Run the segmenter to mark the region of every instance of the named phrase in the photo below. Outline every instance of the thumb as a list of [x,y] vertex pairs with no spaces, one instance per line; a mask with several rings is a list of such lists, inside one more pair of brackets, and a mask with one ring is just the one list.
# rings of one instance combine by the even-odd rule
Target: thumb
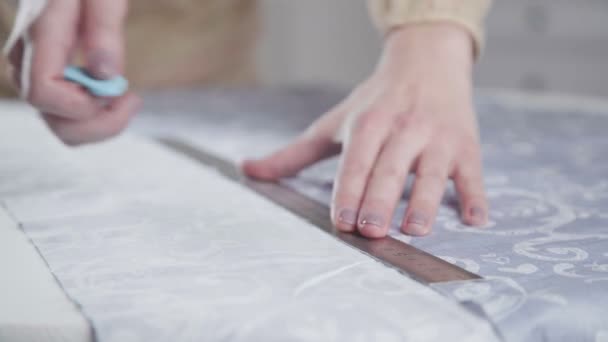
[[128,8],[128,0],[84,0],[83,44],[87,69],[92,76],[101,79],[109,79],[122,73],[124,62],[124,25]]
[[295,175],[301,170],[321,160],[339,153],[340,149],[340,145],[336,143],[330,138],[304,134],[288,145],[267,157],[257,160],[248,160],[243,163],[243,170],[245,174],[253,178],[270,181],[276,180],[282,177],[291,176]]
[[341,144],[335,141],[334,137],[336,129],[339,125],[345,112],[346,103],[343,102],[322,116],[316,121],[301,135],[291,143],[267,157],[257,160],[245,160],[242,166],[243,172],[250,177],[268,181],[273,181],[283,177],[292,176],[296,174],[303,169],[319,161],[337,154],[341,151]]

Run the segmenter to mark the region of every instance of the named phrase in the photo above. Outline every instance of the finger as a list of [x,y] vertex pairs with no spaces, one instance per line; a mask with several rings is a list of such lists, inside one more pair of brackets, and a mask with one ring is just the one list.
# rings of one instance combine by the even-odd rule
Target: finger
[[70,61],[72,52],[75,48],[80,9],[80,0],[63,0],[61,1],[50,1],[42,14],[32,27],[31,38],[35,48],[31,68],[31,87],[27,98],[29,102],[42,111],[54,113],[60,117],[76,119],[89,118],[99,113],[99,107],[92,96],[80,87],[63,79],[63,70]]
[[324,115],[308,128],[306,132],[299,137],[293,142],[287,146],[267,157],[259,160],[246,160],[243,164],[243,170],[246,175],[254,178],[271,181],[283,177],[295,175],[302,169],[319,161],[339,153],[341,146],[333,141],[333,133],[335,132],[342,117],[342,113],[343,105],[342,104]]
[[480,226],[487,223],[488,215],[488,203],[484,187],[480,154],[477,150],[468,155],[458,163],[454,176],[456,190],[459,196],[461,212],[461,216],[464,223],[476,226]]
[[83,41],[87,70],[95,77],[101,79],[107,79],[118,75],[122,72],[124,53],[124,23],[127,12],[128,4],[128,0],[114,0],[110,1],[90,0],[84,0],[84,26]]
[[131,93],[114,101],[105,109],[101,113],[94,117],[86,120],[76,120],[63,118],[52,114],[45,114],[44,118],[51,130],[67,145],[77,145],[100,141],[116,135],[122,131],[127,125],[132,115],[138,111],[141,101],[138,97]]
[[386,113],[375,111],[369,111],[359,116],[350,132],[350,137],[345,140],[333,194],[331,215],[334,223],[339,230],[349,232],[355,230],[361,202],[367,182],[382,145],[389,134],[392,117]]
[[367,237],[375,238],[385,237],[389,229],[395,208],[402,195],[408,174],[413,163],[423,146],[425,139],[419,131],[405,130],[394,135],[384,146],[370,176],[361,206],[358,219],[358,228],[361,234]]
[[244,161],[243,168],[245,174],[254,178],[270,181],[285,177],[294,175],[304,168],[321,160],[337,154],[340,150],[339,145],[333,142],[331,138],[327,137],[305,136],[301,136],[289,145],[267,157],[259,160],[251,161]]
[[428,234],[431,230],[442,198],[445,191],[450,169],[450,159],[448,150],[446,148],[432,147],[422,153],[419,159],[416,172],[416,176],[406,212],[401,228],[404,233],[415,236],[422,236]]

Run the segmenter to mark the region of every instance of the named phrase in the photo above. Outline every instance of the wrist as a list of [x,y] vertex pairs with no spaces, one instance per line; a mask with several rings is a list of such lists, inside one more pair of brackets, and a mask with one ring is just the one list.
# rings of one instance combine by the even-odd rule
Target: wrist
[[389,59],[400,63],[404,60],[416,64],[424,64],[430,62],[437,63],[436,67],[440,69],[445,65],[471,74],[474,60],[474,41],[470,34],[465,30],[456,25],[448,23],[422,23],[420,24],[407,24],[394,29],[387,33],[384,44],[385,54]]

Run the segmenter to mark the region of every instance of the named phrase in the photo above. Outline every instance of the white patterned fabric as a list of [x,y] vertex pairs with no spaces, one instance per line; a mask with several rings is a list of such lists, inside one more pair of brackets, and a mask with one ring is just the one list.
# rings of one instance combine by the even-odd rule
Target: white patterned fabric
[[[427,237],[411,239],[394,228],[390,234],[485,277],[482,281],[441,284],[434,288],[486,317],[506,341],[603,341],[608,335],[608,135],[608,104],[585,99],[517,96],[484,93],[476,101],[481,125],[486,183],[491,204],[490,223],[485,229],[468,228],[459,222],[454,191],[450,189],[445,197],[433,234]],[[177,135],[234,160],[271,151],[289,140],[317,116],[341,98],[344,93],[318,90],[301,90],[286,92],[269,91],[213,92],[202,95],[194,90],[154,95],[150,99],[148,116],[142,116],[135,126],[142,132],[159,135]],[[310,169],[287,183],[321,202],[329,202],[336,161],[329,161]],[[172,108],[179,108],[179,117],[165,117]],[[409,190],[407,186],[400,208],[404,209]],[[170,124],[159,125],[160,120]]]
[[0,180],[0,202],[20,225],[37,248],[58,281],[91,322],[98,342],[177,341],[443,341],[454,339],[464,341],[497,341],[491,324],[459,304],[346,246],[300,219],[210,170],[153,143],[127,136],[106,143],[73,150],[60,145],[39,120],[21,105],[0,105]]
[[[425,336],[430,339],[469,340],[463,336],[492,340],[480,316],[506,341],[605,341],[608,336],[608,191],[608,105],[580,99],[541,99],[485,93],[476,100],[481,123],[487,188],[491,199],[490,226],[481,230],[462,226],[458,220],[454,192],[448,191],[432,236],[411,239],[393,230],[395,236],[484,276],[484,280],[438,284],[433,289],[462,304],[460,311],[404,278],[323,236],[320,232],[205,170],[138,141],[122,141],[69,153],[35,149],[34,136],[19,137],[18,129],[2,118],[2,180],[12,175],[14,182],[1,184],[0,197],[24,223],[25,228],[70,296],[80,303],[96,329],[100,341],[127,340],[143,331],[168,339],[176,330],[188,337],[205,329],[207,340],[244,340],[253,339],[314,340],[371,339],[420,340],[418,335],[437,330],[441,336]],[[233,160],[268,153],[287,141],[345,94],[338,92],[316,90],[180,91],[149,94],[145,111],[134,123],[134,131],[146,135],[176,135]],[[241,297],[227,304],[214,302],[208,294],[242,293],[242,279],[229,278],[241,267],[250,267],[268,283],[278,301],[257,302],[248,306]],[[286,183],[320,201],[328,201],[336,161],[329,161],[310,169]],[[277,245],[259,237],[260,228],[288,247],[267,258],[257,258],[264,248]],[[196,263],[173,269],[175,258],[196,258]],[[227,275],[212,265],[218,260],[230,265]],[[401,297],[383,297],[396,288],[406,287]],[[356,307],[330,306],[326,303],[353,302]],[[256,329],[242,329],[244,322],[260,322]],[[224,206],[231,193],[238,193],[239,200]],[[189,185],[166,190],[178,183],[175,179],[187,180]],[[259,289],[259,283],[247,277],[248,288]],[[204,296],[190,283],[200,281]],[[229,227],[248,226],[236,234]],[[310,302],[298,301],[308,291]],[[221,229],[205,230],[221,221]],[[141,216],[149,216],[154,221],[141,222]],[[77,191],[55,191],[75,186]],[[216,278],[195,278],[206,273]],[[296,262],[298,270],[285,266]],[[248,259],[243,266],[235,260]],[[211,236],[219,243],[206,242]],[[450,319],[463,330],[452,327]],[[220,254],[238,250],[240,254]],[[288,301],[286,308],[276,303]],[[167,311],[175,315],[167,321]],[[424,309],[411,310],[414,304]]]

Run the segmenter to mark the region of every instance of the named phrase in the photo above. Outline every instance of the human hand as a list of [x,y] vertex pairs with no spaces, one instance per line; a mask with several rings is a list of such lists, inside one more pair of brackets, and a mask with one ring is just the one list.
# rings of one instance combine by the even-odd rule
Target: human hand
[[466,31],[452,24],[436,24],[409,25],[391,32],[386,39],[383,55],[373,75],[359,86],[342,102],[312,124],[307,131],[286,147],[261,160],[244,162],[243,169],[248,176],[264,180],[272,180],[291,175],[312,164],[342,151],[339,169],[335,181],[331,209],[332,220],[338,229],[345,232],[359,231],[365,237],[380,238],[387,234],[395,208],[402,195],[409,171],[415,172],[416,177],[401,229],[407,234],[419,236],[430,232],[449,177],[453,179],[459,196],[462,221],[472,225],[483,225],[487,220],[487,202],[483,182],[478,128],[472,101],[472,39]]
[[28,76],[30,87],[24,95],[26,100],[39,110],[50,128],[64,143],[73,145],[102,140],[119,133],[128,123],[131,116],[137,111],[141,101],[134,93],[130,92],[122,96],[109,100],[96,98],[77,84],[64,80],[63,75],[64,68],[74,60],[79,52],[82,53],[87,71],[97,79],[109,79],[122,73],[124,60],[124,45],[123,28],[128,6],[128,0],[48,0],[46,6],[29,31],[29,42],[19,41],[11,51],[9,57],[12,67],[12,78],[17,88],[21,89],[21,75],[24,67],[23,58],[26,44],[33,44],[30,72]]

